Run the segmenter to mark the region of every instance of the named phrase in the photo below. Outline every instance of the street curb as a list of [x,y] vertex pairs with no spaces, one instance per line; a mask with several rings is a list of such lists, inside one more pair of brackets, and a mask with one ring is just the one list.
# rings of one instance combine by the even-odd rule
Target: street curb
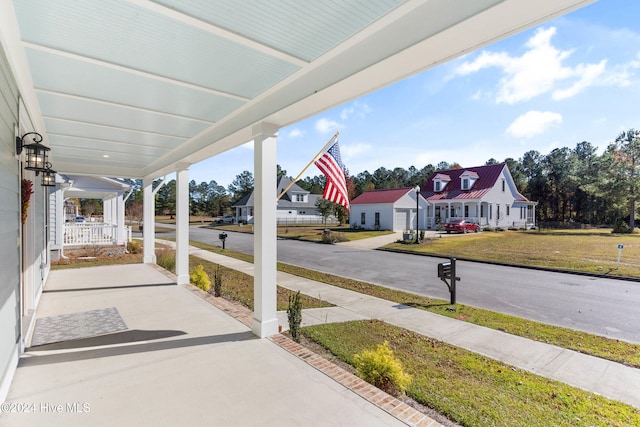
[[[545,267],[508,263],[493,261],[483,261],[475,259],[460,257],[455,257],[457,261],[462,261],[501,266],[527,269],[541,271],[560,273],[590,277],[612,279],[640,283],[640,278],[625,276],[610,276],[605,274],[601,274],[561,269],[556,269]],[[424,253],[388,248],[376,248],[375,250],[390,252],[413,255],[424,256],[435,258],[447,259],[451,257],[448,256]]]

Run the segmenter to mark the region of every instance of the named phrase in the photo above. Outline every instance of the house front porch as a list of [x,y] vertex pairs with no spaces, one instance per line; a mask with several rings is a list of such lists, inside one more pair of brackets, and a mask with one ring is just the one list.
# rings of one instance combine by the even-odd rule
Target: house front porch
[[[242,426],[265,425],[351,425],[384,426],[404,424],[284,349],[272,340],[258,339],[249,327],[204,300],[192,286],[178,286],[174,279],[150,264],[133,264],[52,271],[37,309],[35,335],[28,337],[27,346],[36,338],[39,346],[27,348],[21,358],[6,400],[26,405],[28,411],[0,414],[0,424],[30,426],[53,425],[227,425]],[[66,321],[76,322],[73,328],[60,327]],[[91,319],[97,313],[99,321],[92,324]],[[101,330],[92,330],[97,322]],[[59,334],[73,332],[73,337]]]

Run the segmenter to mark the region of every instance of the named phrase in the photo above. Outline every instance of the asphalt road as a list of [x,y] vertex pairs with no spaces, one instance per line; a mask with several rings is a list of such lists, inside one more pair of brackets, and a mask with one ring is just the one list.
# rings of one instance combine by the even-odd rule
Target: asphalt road
[[[500,266],[471,262],[457,261],[457,274],[461,279],[457,285],[457,302],[546,323],[580,330],[640,344],[640,283],[636,282]],[[444,259],[371,250],[361,250],[335,245],[327,245],[283,239],[278,239],[278,260],[283,262],[403,290],[422,295],[449,300],[448,288],[437,277],[437,264]],[[226,248],[247,253],[253,253],[253,235],[240,233],[228,233]],[[190,227],[190,239],[220,246],[219,231],[205,228]]]

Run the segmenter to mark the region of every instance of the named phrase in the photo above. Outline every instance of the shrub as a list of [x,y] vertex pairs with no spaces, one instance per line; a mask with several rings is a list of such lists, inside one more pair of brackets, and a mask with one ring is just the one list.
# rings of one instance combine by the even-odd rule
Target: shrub
[[142,253],[143,249],[141,240],[132,240],[132,241],[128,243],[127,250],[129,253],[134,254],[138,254]]
[[420,230],[419,235],[419,240],[422,241],[425,239],[425,230]]
[[618,220],[615,225],[612,231],[612,233],[631,233],[631,230],[628,224],[624,221]]
[[220,272],[220,267],[219,263],[216,267],[214,274],[214,284],[213,288],[215,297],[220,297],[221,295],[222,283],[222,276]]
[[322,235],[322,243],[331,244],[340,242],[344,242],[348,240],[343,233],[335,232],[329,230],[325,230]]
[[206,292],[208,292],[211,286],[211,281],[202,264],[200,264],[194,269],[190,275],[190,282],[195,286],[201,289]]
[[302,317],[302,305],[300,297],[300,290],[294,294],[289,294],[289,306],[287,310],[287,314],[289,326],[290,334],[292,338],[295,342],[300,342],[300,328]]
[[373,350],[365,350],[355,355],[354,360],[358,375],[364,380],[386,392],[393,395],[398,395],[403,393],[412,380],[412,376],[405,372],[401,362],[395,357],[386,340],[384,343],[379,345]]
[[171,272],[175,273],[176,261],[176,255],[174,250],[168,249],[156,249],[156,264]]

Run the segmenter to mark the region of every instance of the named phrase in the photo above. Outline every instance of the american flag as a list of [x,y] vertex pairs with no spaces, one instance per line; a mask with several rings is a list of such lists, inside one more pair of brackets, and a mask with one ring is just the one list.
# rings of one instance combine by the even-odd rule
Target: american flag
[[341,160],[338,140],[315,161],[315,164],[326,177],[327,181],[324,191],[323,197],[328,200],[340,204],[350,211],[350,206],[346,184],[345,173],[345,167]]

